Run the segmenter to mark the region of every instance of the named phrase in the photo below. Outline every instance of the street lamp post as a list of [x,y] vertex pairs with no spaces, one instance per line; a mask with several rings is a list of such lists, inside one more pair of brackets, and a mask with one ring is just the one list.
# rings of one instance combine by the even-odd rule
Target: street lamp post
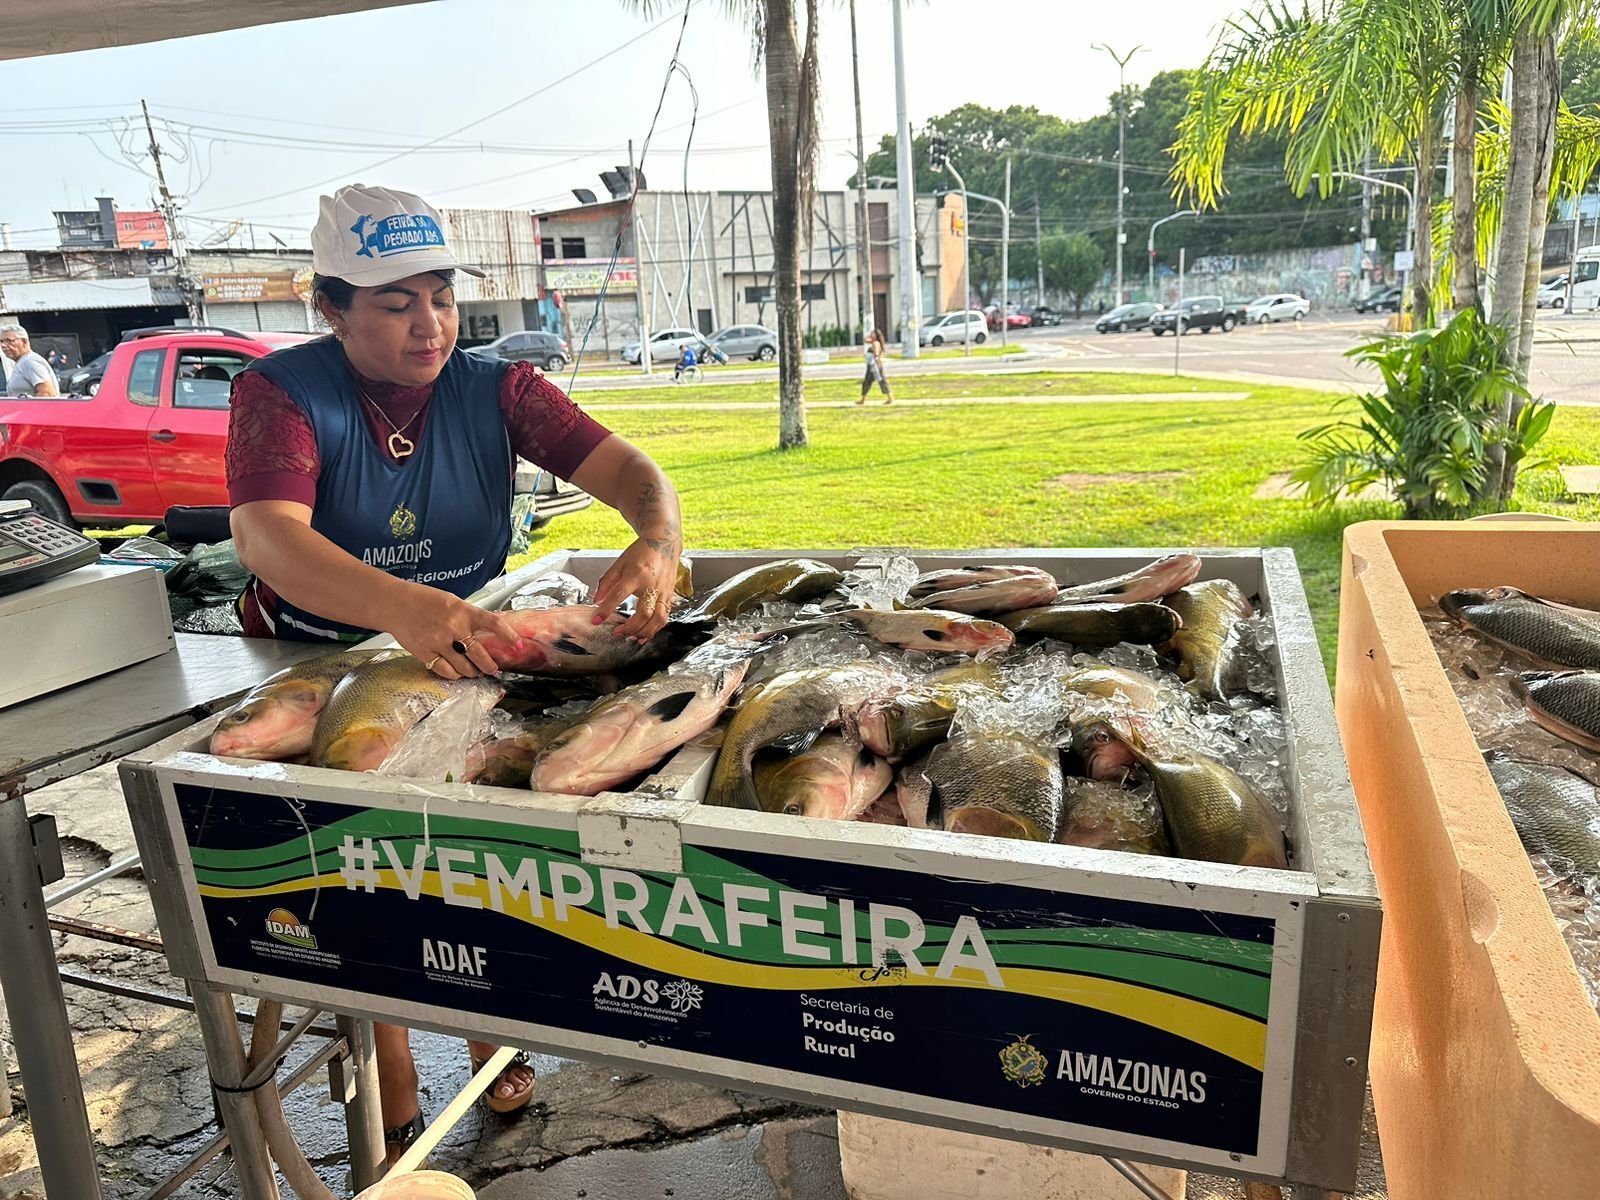
[[1125,186],[1124,181],[1125,153],[1125,129],[1127,110],[1124,76],[1126,64],[1132,57],[1143,49],[1142,45],[1136,45],[1124,55],[1119,55],[1107,45],[1097,42],[1093,48],[1103,50],[1116,62],[1119,68],[1119,85],[1117,97],[1119,142],[1118,153],[1117,206],[1116,304],[1125,303],[1123,264],[1123,250],[1125,242],[1124,215]]
[[[1329,176],[1358,181],[1372,185],[1390,188],[1399,191],[1406,197],[1407,207],[1407,216],[1405,226],[1405,251],[1412,251],[1414,247],[1414,234],[1413,223],[1415,210],[1413,193],[1411,189],[1402,184],[1372,175],[1342,171],[1330,171]],[[1410,280],[1411,270],[1401,271],[1402,302]],[[1319,175],[1313,174],[1312,179],[1316,180]]]
[[1186,209],[1177,211],[1152,223],[1147,239],[1148,275],[1148,282],[1147,286],[1150,300],[1154,298],[1155,231],[1161,225],[1169,221],[1186,216],[1199,216],[1198,211],[1193,209]]

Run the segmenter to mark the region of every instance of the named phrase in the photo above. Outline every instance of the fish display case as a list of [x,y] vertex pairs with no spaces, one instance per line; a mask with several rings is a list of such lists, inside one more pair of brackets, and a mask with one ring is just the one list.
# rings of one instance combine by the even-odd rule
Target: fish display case
[[[170,964],[176,975],[202,985],[931,1125],[1339,1192],[1355,1184],[1381,914],[1304,590],[1290,550],[1202,550],[1202,579],[1228,579],[1259,601],[1286,732],[1288,871],[856,822],[837,822],[703,804],[718,749],[692,741],[630,790],[591,797],[389,778],[211,756],[209,720],[124,762],[122,776]],[[1144,565],[1158,550],[909,551],[923,571],[980,563],[1031,564],[1072,585]],[[881,552],[691,552],[697,585],[714,584],[761,562],[801,555],[844,569]],[[480,597],[492,607],[542,572],[567,571],[592,587],[615,558],[610,552],[558,552],[531,564]]]
[[1345,535],[1336,710],[1386,911],[1371,1057],[1372,1088],[1389,1192],[1397,1200],[1463,1195],[1593,1198],[1600,1178],[1600,1023],[1421,615],[1452,590],[1507,586],[1576,605],[1600,609],[1600,526],[1489,522],[1375,522],[1352,526]]

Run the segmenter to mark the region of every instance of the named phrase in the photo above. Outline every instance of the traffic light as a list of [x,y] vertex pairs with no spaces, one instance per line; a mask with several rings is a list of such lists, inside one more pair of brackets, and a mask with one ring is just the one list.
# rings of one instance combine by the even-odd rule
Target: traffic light
[[930,169],[940,173],[948,163],[949,157],[948,143],[944,137],[934,133],[930,138],[928,147]]

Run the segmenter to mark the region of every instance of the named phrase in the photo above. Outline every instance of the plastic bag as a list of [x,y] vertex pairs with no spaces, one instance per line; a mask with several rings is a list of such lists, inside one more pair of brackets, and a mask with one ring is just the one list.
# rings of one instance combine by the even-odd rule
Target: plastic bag
[[531,581],[512,596],[503,607],[508,611],[516,611],[568,606],[587,603],[590,594],[589,589],[581,580],[565,572],[555,572]]
[[483,742],[492,729],[490,714],[504,692],[498,681],[486,678],[459,681],[451,686],[452,694],[406,733],[374,774],[435,782],[461,781],[466,777],[468,755]]

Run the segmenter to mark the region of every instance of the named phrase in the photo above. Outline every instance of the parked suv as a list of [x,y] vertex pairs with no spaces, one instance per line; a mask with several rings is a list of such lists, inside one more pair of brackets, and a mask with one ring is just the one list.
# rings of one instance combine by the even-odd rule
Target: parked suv
[[919,345],[936,347],[946,343],[963,344],[968,340],[973,344],[983,344],[987,339],[987,321],[984,313],[977,310],[947,312],[927,319],[919,329],[918,336]]
[[1150,331],[1156,336],[1176,331],[1181,323],[1184,331],[1195,330],[1207,334],[1214,328],[1229,332],[1244,320],[1244,306],[1226,304],[1220,296],[1200,296],[1185,299],[1153,315],[1150,322]]
[[571,361],[571,353],[567,342],[556,334],[542,331],[519,331],[506,334],[485,345],[470,348],[467,352],[480,357],[511,362],[520,361],[531,361],[548,371],[560,371]]
[[[652,363],[677,361],[680,354],[680,346],[686,343],[699,347],[703,337],[697,330],[681,328],[670,328],[653,333],[650,340],[650,354]],[[635,341],[624,345],[620,352],[623,362],[638,366],[642,360],[639,343]]]

